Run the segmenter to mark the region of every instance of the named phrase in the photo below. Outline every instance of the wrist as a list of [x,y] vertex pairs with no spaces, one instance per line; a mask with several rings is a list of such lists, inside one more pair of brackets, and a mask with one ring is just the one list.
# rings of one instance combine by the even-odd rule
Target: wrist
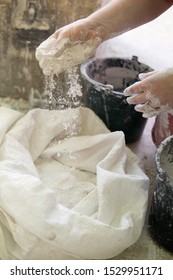
[[103,22],[96,18],[91,15],[92,16],[88,16],[86,19],[91,26],[92,26],[93,30],[93,32],[95,32],[96,37],[100,38],[102,42],[110,38],[111,34],[112,35],[110,30],[108,26],[106,25],[108,24],[103,23]]

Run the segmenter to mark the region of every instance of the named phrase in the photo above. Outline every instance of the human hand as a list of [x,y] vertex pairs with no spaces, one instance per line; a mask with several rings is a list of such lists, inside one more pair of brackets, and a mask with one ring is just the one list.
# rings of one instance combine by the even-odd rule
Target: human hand
[[62,27],[63,28],[58,29],[52,36],[57,40],[57,45],[60,40],[64,39],[68,39],[68,43],[73,43],[84,42],[98,38],[102,41],[103,41],[107,34],[106,29],[101,23],[94,20],[89,18],[87,18],[81,19]]
[[151,71],[153,72],[138,74],[141,81],[137,82],[124,90],[124,95],[129,96],[126,101],[130,104],[136,104],[135,110],[143,113],[143,117],[149,118],[150,117],[159,115],[161,112],[166,111],[173,109],[173,68],[160,71]]
[[105,34],[104,27],[100,24],[92,20],[87,19],[82,19],[65,26],[59,29],[51,36],[38,47],[36,51],[36,57],[39,62],[41,68],[42,68],[45,75],[58,74],[75,66],[81,63],[94,54],[97,47],[104,39]]

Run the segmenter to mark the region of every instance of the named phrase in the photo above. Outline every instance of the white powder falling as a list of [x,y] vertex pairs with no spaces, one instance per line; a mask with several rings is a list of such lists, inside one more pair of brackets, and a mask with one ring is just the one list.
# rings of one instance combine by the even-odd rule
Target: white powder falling
[[[56,109],[60,110],[68,108],[74,108],[80,106],[82,103],[82,87],[80,83],[80,79],[77,66],[76,66],[84,61],[94,53],[97,47],[100,43],[100,38],[95,38],[94,40],[90,40],[86,42],[71,42],[67,39],[59,40],[57,45],[57,40],[53,37],[50,37],[39,46],[36,50],[36,58],[45,75],[45,84],[44,91],[41,97],[41,102],[39,107],[44,108],[51,110]],[[75,124],[80,120],[72,119],[71,128],[80,123]],[[69,124],[66,124],[69,138],[72,130],[69,128]]]
[[82,94],[82,87],[80,83],[80,78],[78,73],[77,72],[77,67],[75,67],[71,69],[67,72],[67,83],[69,86],[67,93],[66,92],[68,99],[72,100],[71,101],[71,107],[77,107],[81,104]]
[[65,75],[61,76],[57,76],[53,75],[49,76],[45,76],[45,80],[44,91],[41,97],[41,103],[40,107],[52,110],[55,109],[59,109],[74,108],[80,106],[82,101],[82,87],[80,83],[80,78],[79,76],[77,67],[74,67],[66,72]]
[[[45,88],[43,95],[43,99],[45,104],[50,109],[56,109],[71,108],[79,106],[81,104],[82,94],[81,86],[79,82],[79,75],[77,72],[77,65],[81,64],[85,60],[93,55],[97,47],[101,42],[101,38],[95,38],[95,39],[82,42],[83,41],[72,42],[67,38],[59,40],[57,45],[57,40],[52,36],[40,44],[36,50],[36,58],[46,77]],[[62,82],[60,77],[62,72],[65,72],[65,77],[62,87]],[[55,78],[57,82],[57,86],[55,83]]]

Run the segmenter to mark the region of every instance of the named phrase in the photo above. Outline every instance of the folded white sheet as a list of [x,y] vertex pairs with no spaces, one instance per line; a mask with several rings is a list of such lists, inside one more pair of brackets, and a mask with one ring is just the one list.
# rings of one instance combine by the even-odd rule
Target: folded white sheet
[[60,111],[51,111],[40,109],[31,110],[25,115],[7,108],[0,107],[0,138],[1,142],[0,149],[0,258],[5,259],[105,259],[115,256],[137,241],[141,233],[144,223],[147,205],[149,180],[139,167],[137,157],[126,147],[123,132],[110,133],[103,123],[91,110],[84,108],[69,109]]

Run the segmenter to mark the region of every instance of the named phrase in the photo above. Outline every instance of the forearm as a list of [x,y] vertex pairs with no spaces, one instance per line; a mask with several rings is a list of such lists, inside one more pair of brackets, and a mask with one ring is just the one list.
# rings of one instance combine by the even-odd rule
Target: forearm
[[112,35],[116,36],[134,28],[137,27],[154,19],[168,9],[172,5],[166,0],[112,0],[110,3],[98,10],[87,18],[94,21],[100,23],[107,28],[107,32],[105,34],[105,40],[112,36]]

